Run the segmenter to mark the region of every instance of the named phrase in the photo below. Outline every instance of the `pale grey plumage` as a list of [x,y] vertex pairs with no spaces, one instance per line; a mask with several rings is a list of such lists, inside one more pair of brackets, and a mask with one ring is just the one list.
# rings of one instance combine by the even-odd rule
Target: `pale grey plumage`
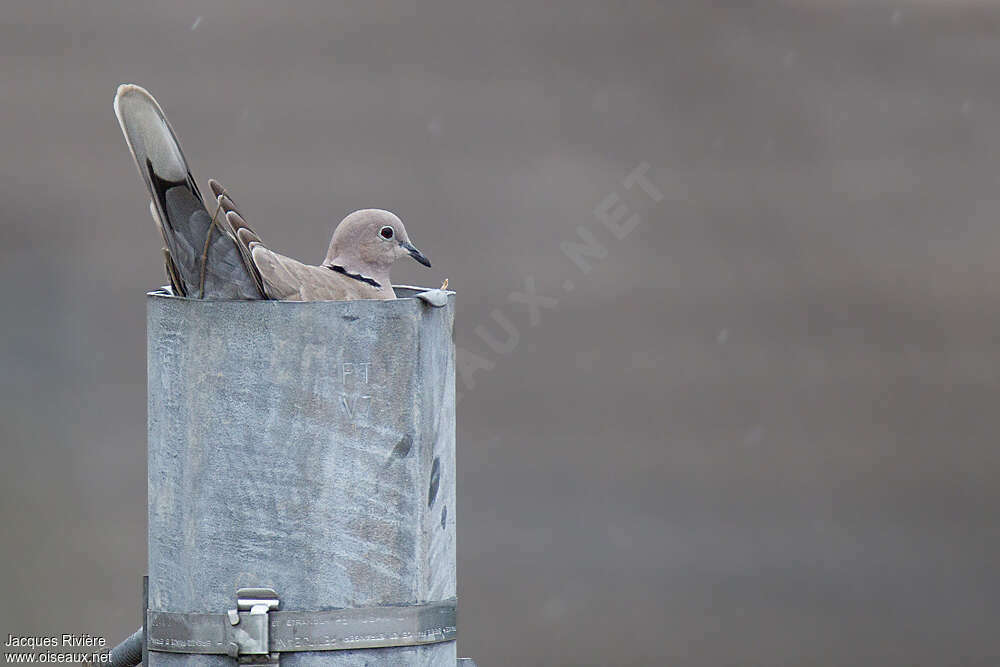
[[[316,300],[391,299],[396,298],[389,279],[389,268],[394,260],[403,254],[411,254],[419,261],[429,265],[425,258],[411,245],[402,222],[390,212],[374,209],[353,212],[339,224],[335,232],[326,258],[321,266],[308,265],[273,251],[265,246],[257,234],[248,225],[226,189],[217,181],[210,179],[209,183],[217,202],[243,251],[262,281],[262,288],[268,299],[311,301]],[[392,228],[392,239],[385,239],[379,234],[386,227]]]
[[259,236],[249,227],[227,191],[215,180],[209,182],[216,199],[211,216],[205,207],[175,135],[156,100],[140,86],[120,85],[114,107],[127,141],[152,198],[151,213],[164,238],[166,269],[174,291],[180,295],[220,299],[275,299],[300,301],[374,299],[396,298],[388,274],[394,260],[407,254],[428,267],[430,262],[410,242],[402,221],[389,211],[367,209],[350,214],[336,228],[323,264],[315,267],[281,255],[264,246]]

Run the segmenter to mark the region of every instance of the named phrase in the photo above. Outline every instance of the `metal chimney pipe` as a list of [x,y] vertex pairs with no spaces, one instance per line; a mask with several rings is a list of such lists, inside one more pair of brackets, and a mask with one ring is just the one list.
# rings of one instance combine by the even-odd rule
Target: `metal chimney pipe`
[[[242,587],[273,588],[284,611],[418,604],[448,600],[456,596],[454,294],[439,308],[413,297],[420,289],[399,287],[397,300],[333,302],[217,301],[177,298],[158,291],[148,295],[148,608],[159,612],[224,613],[235,606],[235,591]],[[280,653],[282,667],[349,665],[456,665],[455,640],[416,646]],[[149,662],[153,666],[233,666],[231,656],[157,652],[150,647]]]

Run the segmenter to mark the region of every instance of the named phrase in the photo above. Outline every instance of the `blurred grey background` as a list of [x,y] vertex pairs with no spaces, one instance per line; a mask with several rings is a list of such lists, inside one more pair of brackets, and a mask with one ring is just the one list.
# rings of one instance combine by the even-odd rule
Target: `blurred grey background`
[[[447,276],[458,293],[457,344],[489,368],[459,382],[459,572],[462,607],[460,651],[482,665],[996,665],[1000,659],[997,372],[1000,368],[1000,4],[970,1],[548,2],[171,2],[7,2],[0,8],[0,281],[3,286],[0,634],[91,632],[117,642],[137,625],[145,557],[145,291],[165,281],[145,193],[111,110],[117,84],[139,82],[159,98],[180,136],[199,183],[215,176],[229,186],[253,226],[277,250],[315,262],[322,258],[333,226],[349,210],[377,205],[399,213],[435,268],[400,263],[394,281],[435,285]],[[585,275],[560,250],[580,226],[608,251]],[[637,228],[619,241],[594,216],[602,201],[639,215]],[[534,313],[509,295],[524,291],[525,278],[558,303]],[[519,332],[514,350],[496,352],[475,331],[504,339],[494,309]],[[664,199],[657,201],[623,179],[641,164]]]

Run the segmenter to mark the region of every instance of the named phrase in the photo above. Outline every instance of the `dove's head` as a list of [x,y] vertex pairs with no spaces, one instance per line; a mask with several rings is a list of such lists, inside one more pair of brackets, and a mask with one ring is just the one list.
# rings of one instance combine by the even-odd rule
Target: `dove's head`
[[352,213],[342,220],[334,232],[324,264],[340,266],[350,272],[372,278],[380,282],[387,281],[390,267],[397,258],[408,255],[427,267],[431,266],[429,261],[410,241],[402,221],[391,212],[378,209],[364,209]]

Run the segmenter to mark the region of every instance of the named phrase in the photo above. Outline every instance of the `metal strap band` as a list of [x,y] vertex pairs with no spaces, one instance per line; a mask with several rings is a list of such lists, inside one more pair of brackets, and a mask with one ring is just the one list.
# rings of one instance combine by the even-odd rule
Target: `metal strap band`
[[[451,600],[408,606],[394,606],[318,611],[273,611],[268,614],[270,652],[344,650],[353,649],[410,646],[450,641],[457,638],[457,600]],[[240,625],[232,626],[227,614],[167,612],[147,610],[148,648],[152,651],[176,653],[226,655],[240,630]]]

